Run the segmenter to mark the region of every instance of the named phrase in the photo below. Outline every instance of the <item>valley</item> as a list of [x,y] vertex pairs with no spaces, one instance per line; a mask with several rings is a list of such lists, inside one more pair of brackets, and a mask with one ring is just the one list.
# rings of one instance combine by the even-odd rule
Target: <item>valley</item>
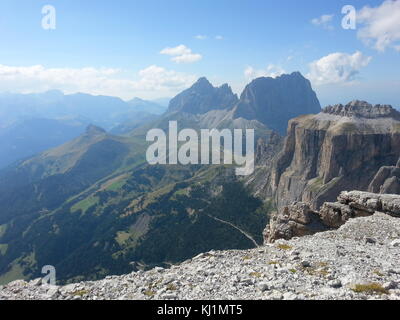
[[[151,145],[145,138],[146,128],[168,128],[169,121],[175,119],[182,128],[207,129],[222,128],[226,125],[233,129],[253,128],[261,147],[269,138],[272,131],[265,125],[254,120],[235,119],[229,108],[234,108],[237,100],[227,85],[215,89],[205,78],[201,78],[188,90],[172,99],[169,110],[154,123],[145,124],[124,136],[113,135],[94,125],[89,125],[83,134],[71,141],[14,165],[0,173],[0,202],[3,209],[0,219],[3,230],[0,240],[3,249],[0,269],[5,278],[0,278],[2,282],[9,281],[12,270],[21,270],[16,277],[33,278],[39,276],[42,265],[55,265],[59,281],[68,282],[83,279],[97,279],[110,274],[119,274],[156,265],[170,265],[210,249],[244,249],[263,244],[262,231],[268,221],[268,214],[275,207],[272,200],[255,198],[243,179],[236,177],[234,168],[230,165],[150,165],[145,160],[146,149]],[[201,103],[199,114],[185,107]],[[215,109],[214,104],[221,102],[231,106],[227,109]],[[30,263],[23,263],[29,257]]]
[[[190,88],[170,101],[170,108],[156,119],[152,119],[124,135],[115,135],[95,125],[89,125],[83,134],[64,144],[17,163],[0,172],[0,203],[3,209],[0,215],[0,281],[4,284],[15,279],[34,279],[41,276],[41,265],[51,265],[56,267],[58,284],[101,279],[107,276],[146,271],[155,267],[168,268],[202,253],[212,250],[247,250],[260,247],[269,239],[290,238],[292,234],[310,234],[306,226],[298,224],[298,218],[279,224],[286,219],[285,212],[298,212],[299,208],[288,206],[297,201],[306,201],[314,211],[327,201],[334,201],[345,188],[367,191],[371,183],[375,189],[389,179],[392,189],[397,178],[390,178],[400,156],[398,152],[398,125],[399,113],[389,106],[373,106],[361,101],[316,110],[316,115],[303,115],[304,108],[293,107],[292,113],[298,112],[298,118],[284,118],[288,126],[286,137],[271,129],[246,107],[247,119],[235,116],[243,107],[226,85],[218,88],[212,86],[204,77]],[[236,176],[234,166],[227,164],[153,164],[146,161],[146,152],[153,141],[146,141],[146,132],[152,128],[169,129],[172,120],[182,128],[192,128],[195,133],[215,128],[254,129],[256,139],[254,147],[255,161],[254,173],[248,176]],[[275,81],[308,81],[295,73]],[[267,92],[272,80],[264,81],[256,80],[254,86],[265,84]],[[229,103],[231,107],[225,108],[214,108],[214,103]],[[265,101],[264,105],[271,109],[282,106]],[[185,108],[199,104],[199,111]],[[254,111],[259,97],[255,90]],[[251,83],[244,91],[253,90]]]
[[36,1],[0,0],[0,37],[5,45],[0,52],[0,303],[4,300],[129,300],[135,317],[143,313],[145,318],[251,317],[271,313],[271,300],[400,300],[400,83],[399,79],[400,29],[400,0],[360,0],[347,6],[340,0],[325,1],[269,0],[228,1],[133,0],[97,1],[61,0],[44,6]]

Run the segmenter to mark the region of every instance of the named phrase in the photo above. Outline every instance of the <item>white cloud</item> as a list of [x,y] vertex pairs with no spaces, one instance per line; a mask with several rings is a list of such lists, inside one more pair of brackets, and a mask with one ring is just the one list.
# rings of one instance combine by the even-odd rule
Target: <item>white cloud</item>
[[158,90],[172,89],[176,91],[179,91],[186,88],[196,81],[197,77],[193,75],[190,75],[172,70],[168,70],[162,67],[153,65],[139,71],[140,80],[135,84],[137,88],[144,89],[149,91]]
[[256,78],[263,77],[270,77],[275,78],[285,73],[285,70],[278,66],[271,64],[269,65],[268,65],[266,69],[255,69],[251,66],[246,67],[244,71],[244,75],[247,80],[250,81]]
[[[197,35],[196,34],[195,39],[202,40],[204,40],[209,39],[209,36],[205,35]],[[221,35],[217,35],[215,36],[214,37],[214,39],[217,40],[222,40],[225,38]],[[212,39],[213,37],[210,37]]]
[[161,50],[160,54],[162,54],[172,56],[171,60],[177,63],[191,63],[196,62],[202,59],[202,55],[198,54],[192,52],[192,50],[184,45],[180,45],[176,47],[168,47],[162,50]]
[[400,1],[385,0],[380,6],[372,8],[368,6],[361,9],[357,14],[357,23],[364,25],[358,32],[358,37],[368,44],[373,46],[377,50],[383,52],[387,47],[392,47],[399,51],[400,31]]
[[330,84],[337,83],[347,83],[355,80],[355,76],[359,73],[360,69],[367,66],[371,60],[371,57],[364,56],[361,52],[357,51],[353,54],[341,53],[339,52],[330,54],[321,58],[321,59],[315,61],[310,64],[310,71],[306,76],[316,85]]
[[174,95],[192,84],[196,80],[196,76],[170,70],[153,65],[139,71],[137,75],[131,75],[124,71],[119,69],[107,68],[47,68],[41,65],[27,66],[10,66],[0,65],[0,91],[18,92],[22,93],[41,92],[53,89],[58,89],[68,93],[84,92],[96,95],[110,95],[128,99],[134,96],[140,96],[144,98],[154,98]]
[[199,40],[206,40],[208,37],[205,35],[196,35],[195,38]]
[[186,54],[185,54],[173,57],[171,60],[177,63],[193,63],[198,61],[202,59],[202,55],[198,54],[190,53]]
[[317,18],[312,19],[311,22],[312,24],[316,26],[320,26],[324,28],[325,29],[332,30],[334,29],[331,23],[334,16],[333,14],[325,14]]
[[179,55],[187,54],[192,52],[191,49],[188,48],[184,45],[180,45],[176,47],[168,47],[164,49],[160,52],[161,54],[174,56]]

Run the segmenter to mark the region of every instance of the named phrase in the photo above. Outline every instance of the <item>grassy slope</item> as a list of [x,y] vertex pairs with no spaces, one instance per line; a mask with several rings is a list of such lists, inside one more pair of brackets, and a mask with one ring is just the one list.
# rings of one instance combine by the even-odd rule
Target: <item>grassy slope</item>
[[[146,143],[142,137],[118,137],[105,135],[101,137],[85,137],[75,141],[74,145],[68,144],[50,151],[22,165],[24,173],[31,169],[33,179],[43,178],[30,185],[27,194],[33,190],[36,198],[29,200],[37,206],[10,206],[10,210],[17,210],[24,213],[20,218],[6,221],[14,227],[7,230],[5,236],[8,249],[0,264],[0,270],[8,280],[21,277],[21,271],[25,277],[38,277],[40,266],[47,264],[55,265],[60,280],[94,279],[110,273],[123,273],[131,270],[130,262],[134,260],[145,266],[177,262],[209,249],[248,248],[254,245],[235,229],[211,219],[203,214],[204,210],[241,227],[250,233],[261,242],[261,228],[265,226],[268,209],[240,189],[242,199],[233,194],[224,199],[218,198],[217,193],[210,195],[210,190],[218,191],[226,179],[226,171],[232,169],[215,166],[147,166],[144,160]],[[51,194],[55,185],[68,189],[57,192],[58,200],[50,203],[43,195]],[[35,263],[24,263],[23,258],[28,259],[31,251],[35,250]],[[194,186],[208,186],[196,196],[193,192]],[[27,199],[21,196],[18,200],[25,204]],[[234,201],[239,198],[245,205]],[[213,204],[207,202],[215,196]],[[213,207],[220,208],[214,213]]]

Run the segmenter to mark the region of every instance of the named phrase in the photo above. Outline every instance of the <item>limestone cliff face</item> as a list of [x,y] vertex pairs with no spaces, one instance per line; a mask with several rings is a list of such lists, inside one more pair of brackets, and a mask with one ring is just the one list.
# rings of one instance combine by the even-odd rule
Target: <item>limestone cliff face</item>
[[372,180],[381,167],[395,165],[400,155],[400,113],[390,106],[384,105],[373,106],[365,102],[359,101],[354,101],[344,106],[340,105],[325,108],[320,114],[302,116],[289,121],[288,132],[283,149],[277,159],[271,174],[272,188],[279,208],[297,201],[303,201],[311,204],[312,209],[318,209],[325,201],[334,201],[342,190],[367,190]]

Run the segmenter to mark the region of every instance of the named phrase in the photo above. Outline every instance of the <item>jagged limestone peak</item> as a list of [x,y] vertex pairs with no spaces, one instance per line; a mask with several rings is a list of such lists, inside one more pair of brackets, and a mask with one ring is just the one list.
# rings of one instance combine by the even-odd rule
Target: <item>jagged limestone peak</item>
[[373,105],[365,101],[354,100],[345,105],[339,104],[333,106],[329,106],[325,107],[322,111],[323,113],[337,115],[347,117],[355,117],[371,119],[384,118],[389,118],[400,119],[400,113],[390,105],[380,105],[382,104]]

